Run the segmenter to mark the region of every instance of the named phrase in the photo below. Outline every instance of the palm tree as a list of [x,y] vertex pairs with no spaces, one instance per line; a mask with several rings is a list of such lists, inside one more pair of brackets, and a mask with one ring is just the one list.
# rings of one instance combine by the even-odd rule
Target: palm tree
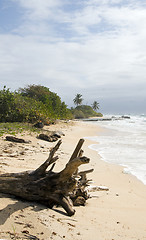
[[95,110],[99,109],[99,103],[96,101],[94,101],[92,105],[93,110],[97,111]]
[[77,106],[82,104],[83,99],[81,94],[76,94],[75,98],[73,100],[75,105],[77,105]]

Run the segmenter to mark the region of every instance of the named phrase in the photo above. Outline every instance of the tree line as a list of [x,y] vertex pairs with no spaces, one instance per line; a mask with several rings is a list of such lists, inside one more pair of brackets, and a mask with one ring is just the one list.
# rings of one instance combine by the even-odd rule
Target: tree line
[[97,117],[101,117],[102,115],[102,114],[98,112],[97,114],[97,110],[99,109],[99,103],[96,101],[95,101],[90,105],[92,106],[87,105],[83,105],[83,100],[82,95],[78,93],[73,100],[73,101],[76,106],[75,108],[71,108],[72,113],[74,116],[74,118],[80,118]]
[[[73,99],[74,103],[74,104],[78,106],[82,104],[83,100],[82,95],[80,94],[76,94],[75,98]],[[94,101],[92,105],[91,105],[93,109],[94,111],[95,109],[95,111],[99,109],[99,103],[96,101]]]
[[95,112],[99,107],[99,103],[96,101],[93,102],[92,107],[87,105],[82,105],[83,99],[81,94],[77,94],[73,100],[73,101],[76,106],[77,107],[69,109],[65,103],[61,101],[61,99],[55,92],[51,92],[49,88],[39,85],[29,85],[24,88],[20,88],[16,91],[12,92],[9,88],[4,87],[0,92],[0,122],[25,122],[34,123],[41,120],[45,124],[49,123],[57,119],[66,119],[81,118],[85,118],[99,115],[99,113]]
[[72,114],[65,103],[66,102],[62,102],[60,97],[55,93],[50,91],[49,88],[39,85],[29,85],[29,86],[25,88],[21,88],[17,91],[12,92],[9,88],[4,87],[0,92],[0,122],[28,122],[33,123],[37,121],[42,121],[45,123],[49,122],[55,119],[68,119],[72,118]]

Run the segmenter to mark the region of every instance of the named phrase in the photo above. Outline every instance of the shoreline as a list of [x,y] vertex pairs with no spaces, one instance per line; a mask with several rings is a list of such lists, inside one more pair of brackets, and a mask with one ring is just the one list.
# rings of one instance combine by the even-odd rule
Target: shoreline
[[[92,193],[92,198],[88,199],[86,207],[73,207],[76,211],[75,215],[71,218],[64,214],[64,210],[60,207],[58,208],[48,209],[41,205],[22,201],[11,198],[12,197],[0,193],[0,237],[6,239],[11,239],[9,232],[17,233],[19,235],[25,230],[29,231],[29,233],[36,236],[41,240],[47,240],[52,239],[57,240],[61,239],[86,240],[98,239],[107,240],[120,240],[139,239],[144,240],[146,235],[146,228],[145,224],[146,218],[146,208],[145,204],[146,194],[146,187],[142,182],[132,175],[123,173],[123,167],[118,165],[108,163],[103,161],[100,157],[97,151],[90,149],[89,145],[95,143],[85,137],[94,136],[102,131],[102,127],[95,126],[91,124],[74,121],[67,123],[63,122],[47,127],[50,130],[61,130],[65,135],[62,139],[62,144],[59,153],[59,160],[56,165],[54,171],[60,171],[67,162],[80,138],[85,138],[85,142],[83,148],[85,155],[91,159],[89,164],[81,167],[80,170],[94,168],[94,172],[88,175],[88,177],[93,179],[93,185],[99,186],[100,185],[108,187],[110,191],[97,191]],[[30,149],[26,150],[26,154],[19,157],[18,158],[5,156],[1,157],[1,164],[3,158],[3,164],[0,165],[1,172],[17,172],[28,169],[29,170],[33,169],[47,158],[50,147],[54,146],[54,143],[50,143],[36,139],[36,137],[26,135],[25,138],[28,138],[33,141]],[[0,141],[2,144],[6,144],[1,137]],[[17,144],[18,149],[19,144]]]
[[114,121],[110,123],[97,124],[102,127],[106,130],[97,136],[93,137],[93,140],[96,142],[90,146],[100,154],[103,161],[121,166],[124,168],[124,172],[128,174],[132,174],[134,176],[139,180],[146,186],[145,164],[146,154],[146,150],[145,146],[146,140],[144,133],[146,128],[145,122],[144,120],[134,116],[135,117],[131,117],[131,120],[127,119],[123,122],[119,121],[118,122]]

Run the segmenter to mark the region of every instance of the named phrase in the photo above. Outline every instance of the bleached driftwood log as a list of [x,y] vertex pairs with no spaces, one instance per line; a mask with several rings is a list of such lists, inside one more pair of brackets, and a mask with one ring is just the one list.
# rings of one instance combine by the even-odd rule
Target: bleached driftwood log
[[[82,158],[83,151],[81,150],[84,140],[80,139],[70,159],[63,170],[57,173],[52,171],[59,156],[54,156],[56,152],[61,144],[61,140],[59,140],[55,147],[51,149],[48,159],[39,167],[33,171],[28,171],[17,173],[6,173],[0,175],[0,192],[2,193],[11,194],[17,197],[20,197],[25,200],[38,202],[42,204],[47,205],[50,209],[55,205],[61,205],[66,211],[69,216],[73,215],[76,212],[74,211],[71,199],[74,201],[80,196],[86,200],[88,198],[86,193],[85,188],[88,182],[85,176],[88,172],[82,172],[78,174],[78,167],[82,164],[90,163],[88,158],[84,156]],[[47,168],[51,165],[50,169],[48,171]]]

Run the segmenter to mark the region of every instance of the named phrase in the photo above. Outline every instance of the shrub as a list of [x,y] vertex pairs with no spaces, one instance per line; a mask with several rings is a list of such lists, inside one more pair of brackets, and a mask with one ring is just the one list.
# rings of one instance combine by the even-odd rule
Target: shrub
[[9,91],[11,90],[7,89],[6,90],[6,86],[4,86],[3,90],[0,91],[0,121],[2,122],[9,121],[13,121],[13,117],[11,113],[13,109],[14,111],[15,109],[14,94]]
[[0,122],[28,122],[33,123],[37,121],[50,122],[55,119],[65,119],[73,117],[71,111],[67,109],[67,105],[63,102],[61,102],[61,100],[59,96],[55,93],[51,92],[48,88],[42,86],[38,86],[32,85],[27,88],[21,89],[17,92],[10,92],[10,90],[5,87],[4,88],[4,89],[0,91]]
[[92,108],[91,106],[86,105],[82,105],[80,106],[75,107],[77,108],[73,108],[71,109],[73,116],[74,114],[74,117],[78,119],[78,118],[82,118],[95,117],[102,116],[102,114],[100,113],[95,112]]
[[56,119],[70,118],[69,117],[71,114],[67,108],[67,105],[63,102],[61,102],[61,98],[55,93],[50,91],[49,88],[39,85],[30,85],[26,88],[23,88],[19,89],[19,91],[21,95],[26,97],[26,96],[40,102],[44,105],[45,109],[44,110],[48,116],[53,118]]
[[85,118],[85,117],[84,113],[80,110],[75,109],[74,114],[73,112],[74,118],[79,119]]

